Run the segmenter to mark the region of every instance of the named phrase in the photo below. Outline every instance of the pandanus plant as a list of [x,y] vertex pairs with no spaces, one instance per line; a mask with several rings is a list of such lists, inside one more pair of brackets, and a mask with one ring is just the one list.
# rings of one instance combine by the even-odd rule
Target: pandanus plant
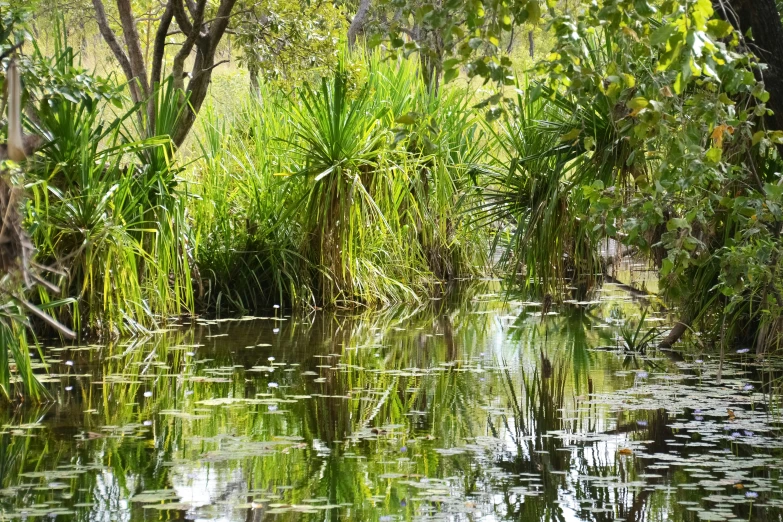
[[340,69],[331,80],[323,79],[319,90],[308,87],[300,90],[300,104],[291,104],[290,115],[295,131],[288,143],[299,159],[299,167],[293,177],[303,179],[306,186],[304,194],[289,210],[290,215],[303,212],[307,237],[303,250],[308,258],[326,271],[326,276],[321,278],[321,298],[329,301],[352,291],[352,266],[356,258],[356,249],[368,228],[387,225],[374,197],[380,151],[385,144],[385,134],[380,124],[376,107],[366,86],[357,92],[350,92],[347,74]]

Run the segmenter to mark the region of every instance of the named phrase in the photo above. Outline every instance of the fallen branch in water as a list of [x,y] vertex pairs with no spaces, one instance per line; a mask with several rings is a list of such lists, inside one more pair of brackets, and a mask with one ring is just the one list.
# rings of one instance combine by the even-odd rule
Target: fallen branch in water
[[663,338],[659,344],[659,348],[671,348],[673,344],[680,340],[681,338],[689,328],[687,322],[682,321],[678,321],[672,328],[667,335]]

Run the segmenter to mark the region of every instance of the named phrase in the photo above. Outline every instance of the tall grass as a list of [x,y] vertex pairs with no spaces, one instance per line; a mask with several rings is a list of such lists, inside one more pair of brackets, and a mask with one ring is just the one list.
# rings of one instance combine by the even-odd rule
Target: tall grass
[[[99,99],[85,94],[79,97],[53,96],[38,105],[37,132],[48,140],[33,163],[29,162],[27,174],[30,196],[27,212],[27,225],[37,249],[38,262],[59,268],[56,283],[63,295],[74,297],[77,305],[61,316],[62,320],[85,332],[103,335],[142,332],[154,327],[160,317],[192,309],[192,295],[187,250],[184,200],[175,190],[176,171],[171,146],[163,126],[172,125],[172,116],[164,114],[176,94],[168,81],[156,94],[158,113],[156,123],[164,135],[140,140],[136,127],[144,111],[140,105],[118,112]],[[66,74],[76,67],[73,49],[64,46],[52,60],[52,67]],[[41,302],[50,301],[48,290],[40,291]]]
[[291,192],[284,179],[275,175],[280,169],[280,160],[284,155],[274,137],[283,138],[291,132],[270,104],[257,105],[256,101],[249,98],[240,114],[230,121],[216,115],[214,109],[208,107],[202,115],[202,130],[199,140],[201,156],[190,173],[195,198],[189,203],[194,229],[194,252],[203,282],[197,290],[202,306],[209,310],[233,310],[252,309],[275,303],[296,302],[312,302],[312,295],[303,279],[308,262],[299,254],[296,239],[301,235],[297,221],[284,221],[282,216]]
[[316,86],[307,86],[290,97],[263,91],[256,97],[249,97],[239,115],[227,118],[207,109],[199,139],[202,155],[191,175],[193,190],[199,196],[191,202],[190,211],[196,227],[196,258],[205,282],[202,297],[210,309],[249,309],[274,303],[323,305],[385,304],[421,298],[444,281],[478,272],[485,265],[484,232],[469,225],[457,207],[471,185],[469,169],[482,155],[479,123],[463,111],[470,101],[467,92],[455,90],[439,97],[425,92],[414,63],[383,61],[378,54],[345,58],[362,61],[359,73],[350,63]]
[[[31,343],[27,327],[27,318],[24,310],[11,300],[0,304],[0,395],[6,399],[12,397],[15,388],[23,395],[33,400],[37,400],[46,395],[46,392],[37,380],[33,372],[33,362],[30,355],[32,350],[38,347]],[[7,281],[0,281],[3,286]]]

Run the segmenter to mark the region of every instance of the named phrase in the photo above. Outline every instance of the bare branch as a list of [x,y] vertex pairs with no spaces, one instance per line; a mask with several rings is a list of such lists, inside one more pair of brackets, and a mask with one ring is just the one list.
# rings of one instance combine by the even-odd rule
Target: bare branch
[[147,77],[147,72],[138,32],[136,26],[136,22],[133,14],[130,0],[116,0],[118,10],[122,27],[132,74],[131,81],[136,80],[138,81],[145,97],[151,94]]
[[190,35],[193,31],[193,25],[188,18],[183,4],[183,0],[170,0],[172,7],[174,11],[174,16],[176,21],[183,33]]
[[119,63],[129,83],[132,100],[137,103],[143,98],[136,83],[132,81],[134,75],[130,63],[129,59],[122,48],[116,36],[109,26],[104,6],[101,0],[91,0],[95,9],[96,20],[101,34]]
[[214,69],[220,65],[227,63],[230,63],[230,60],[226,59],[227,60],[222,60],[214,64],[208,68],[202,70],[198,72],[196,76],[194,76],[194,80],[198,75],[209,73]]
[[169,2],[162,16],[156,33],[154,45],[150,81],[151,87],[160,82],[161,78],[163,61],[165,56],[165,51],[166,39],[169,35],[168,31],[172,21],[174,10],[173,3]]

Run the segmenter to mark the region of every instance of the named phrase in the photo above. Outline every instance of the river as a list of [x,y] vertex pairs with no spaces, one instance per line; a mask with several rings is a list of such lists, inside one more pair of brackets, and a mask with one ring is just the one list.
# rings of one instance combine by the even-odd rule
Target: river
[[276,308],[257,318],[180,320],[143,339],[100,345],[46,347],[48,373],[41,377],[53,399],[41,405],[18,403],[0,413],[0,518],[108,521],[180,520],[229,521],[292,520],[617,521],[782,520],[780,413],[765,393],[765,373],[743,348],[732,349],[723,362],[693,346],[681,352],[627,351],[620,337],[636,330],[642,308],[647,310],[640,334],[663,325],[654,303],[637,300],[614,285],[604,285],[589,301],[558,304],[542,317],[540,304],[501,296],[494,282],[466,285],[447,299],[359,314],[317,312],[291,315]]

